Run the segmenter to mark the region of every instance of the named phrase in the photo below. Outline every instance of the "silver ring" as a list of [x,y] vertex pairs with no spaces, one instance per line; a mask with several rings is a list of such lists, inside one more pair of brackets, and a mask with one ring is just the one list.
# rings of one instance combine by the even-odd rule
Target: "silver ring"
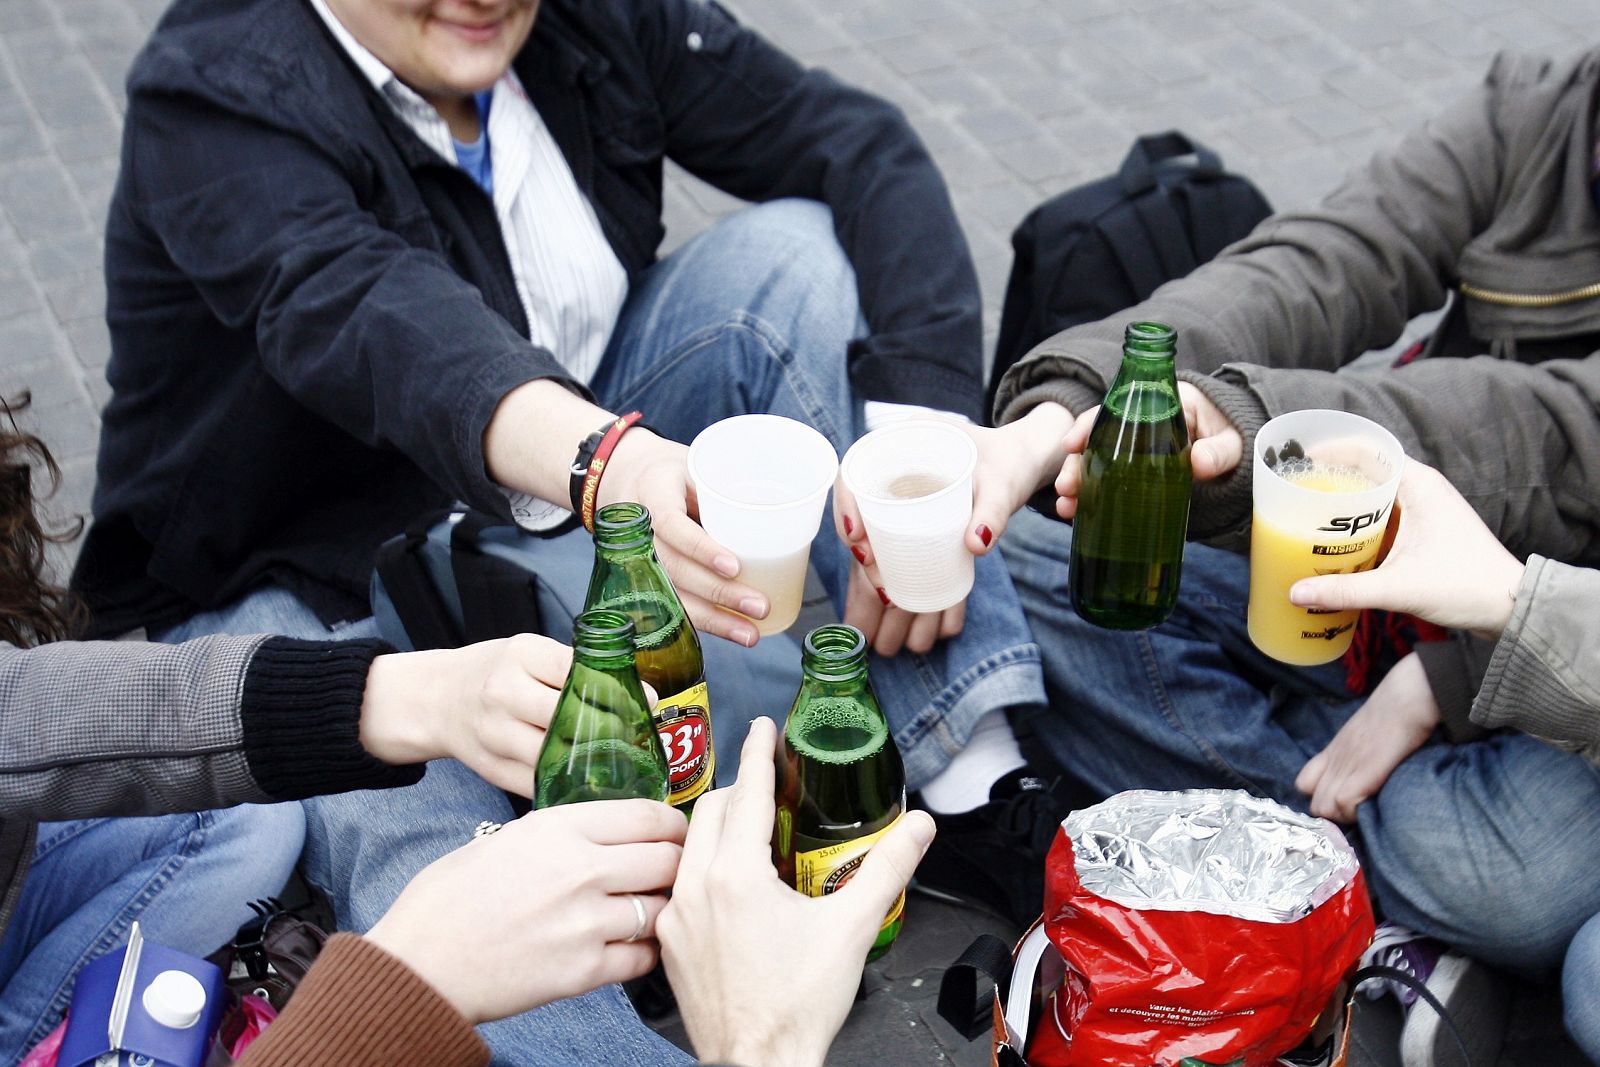
[[501,823],[484,820],[479,823],[474,829],[471,836],[474,840],[480,838],[489,836],[498,831],[504,826]]
[[632,894],[627,894],[628,898],[633,905],[636,917],[636,927],[632,934],[625,939],[625,943],[635,943],[643,936],[648,922],[647,912],[643,903],[639,896]]

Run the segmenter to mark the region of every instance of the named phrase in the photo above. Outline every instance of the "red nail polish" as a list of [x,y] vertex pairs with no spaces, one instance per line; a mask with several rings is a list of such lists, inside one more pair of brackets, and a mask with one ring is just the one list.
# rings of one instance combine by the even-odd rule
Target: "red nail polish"
[[876,587],[876,591],[882,603],[885,607],[892,606],[890,599],[883,587]]
[[859,546],[852,546],[852,553],[859,563],[865,566],[867,561],[864,549]]
[[841,518],[846,536],[850,536],[853,535],[853,522],[847,514]]
[[993,534],[989,527],[984,524],[980,524],[976,529],[977,534],[985,547],[988,547],[991,543],[993,538]]

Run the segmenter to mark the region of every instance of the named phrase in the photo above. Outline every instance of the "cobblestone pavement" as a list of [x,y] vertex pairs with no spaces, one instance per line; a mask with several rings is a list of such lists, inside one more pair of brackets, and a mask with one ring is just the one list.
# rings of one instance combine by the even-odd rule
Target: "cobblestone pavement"
[[[961,0],[732,0],[740,16],[802,59],[894,100],[903,108],[944,169],[981,278],[991,343],[1010,259],[1008,232],[1043,197],[1113,169],[1134,135],[1178,127],[1218,149],[1230,167],[1255,179],[1278,208],[1306,204],[1329,190],[1348,166],[1474,84],[1495,51],[1506,48],[1560,53],[1600,39],[1599,0]],[[163,0],[0,0],[0,396],[31,389],[35,402],[26,422],[44,437],[62,463],[65,483],[51,507],[61,516],[87,513],[108,353],[100,263],[102,224],[116,170],[123,72],[164,5]],[[739,203],[676,171],[666,191],[670,249]],[[956,1046],[946,1031],[928,1045],[930,1059]],[[839,1062],[863,1062],[872,1055],[868,1039]],[[1544,1037],[1532,1036],[1527,1051],[1541,1053]],[[884,1049],[883,1062],[914,1062]],[[55,553],[59,566],[70,564],[71,548]]]

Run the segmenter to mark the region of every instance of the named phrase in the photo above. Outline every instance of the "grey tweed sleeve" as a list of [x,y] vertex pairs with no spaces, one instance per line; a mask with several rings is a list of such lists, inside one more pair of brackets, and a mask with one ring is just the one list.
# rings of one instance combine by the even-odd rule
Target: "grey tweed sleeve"
[[212,636],[170,646],[135,642],[64,642],[24,650],[0,642],[0,814],[40,820],[163,813],[296,798],[316,793],[404,784],[420,779],[422,767],[388,767],[367,754],[359,745],[359,717],[366,673],[373,657],[388,649],[379,642],[302,642],[280,637]]
[[0,812],[41,820],[193,810],[270,799],[250,775],[243,748],[239,707],[245,675],[254,652],[267,638],[218,636],[171,646],[132,642],[66,642],[27,649],[0,645]]

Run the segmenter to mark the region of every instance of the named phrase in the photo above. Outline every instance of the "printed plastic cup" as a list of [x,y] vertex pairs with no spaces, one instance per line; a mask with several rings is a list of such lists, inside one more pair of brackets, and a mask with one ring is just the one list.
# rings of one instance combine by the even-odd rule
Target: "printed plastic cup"
[[942,611],[964,600],[974,581],[974,558],[963,542],[972,507],[972,479],[977,457],[976,445],[959,425],[929,420],[907,420],[867,434],[848,449],[841,466],[844,482],[856,499],[886,591],[893,603],[912,612]]
[[701,524],[709,535],[738,556],[742,567],[737,579],[763,592],[771,603],[767,618],[754,621],[761,636],[779,633],[793,624],[801,608],[810,543],[818,531],[825,501],[837,475],[839,457],[826,437],[805,424],[780,416],[753,413],[722,420],[704,429],[689,446],[688,469],[697,494]]
[[1302,577],[1360,571],[1372,566],[1381,545],[1406,458],[1395,435],[1367,418],[1336,410],[1303,410],[1273,418],[1257,433],[1253,462],[1253,519],[1251,543],[1248,630],[1254,645],[1272,658],[1295,665],[1316,665],[1337,659],[1349,648],[1359,612],[1306,609],[1288,601],[1289,588]]

